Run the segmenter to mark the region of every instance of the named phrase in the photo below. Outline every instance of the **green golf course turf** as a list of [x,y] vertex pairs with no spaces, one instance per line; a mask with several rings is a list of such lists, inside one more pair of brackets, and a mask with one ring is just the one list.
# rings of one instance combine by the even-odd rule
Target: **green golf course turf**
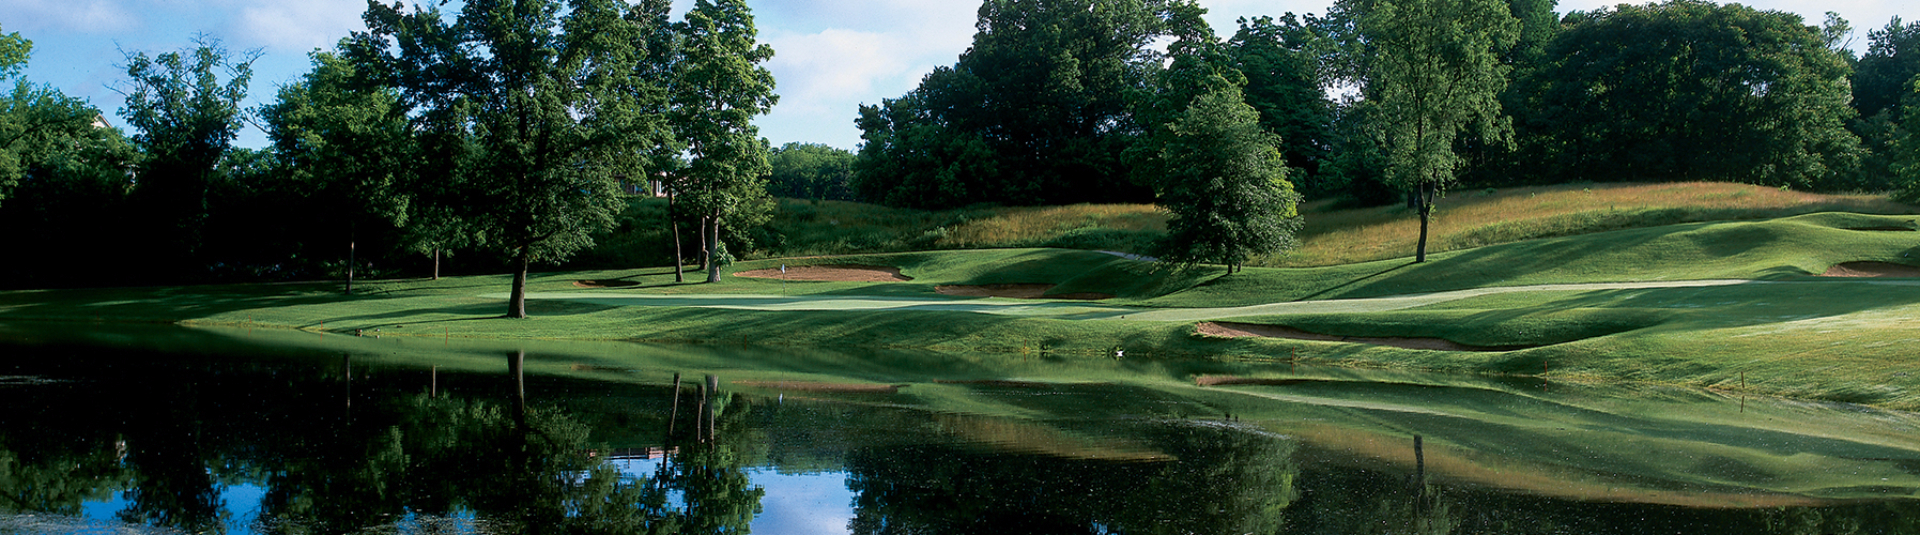
[[[508,276],[359,281],[348,296],[339,282],[0,292],[0,321],[147,322],[409,336],[625,340],[677,343],[918,349],[964,354],[1039,354],[1095,359],[1123,351],[1129,360],[1304,361],[1345,366],[1670,384],[1920,409],[1920,379],[1913,375],[1920,325],[1920,280],[1819,277],[1831,266],[1854,261],[1919,266],[1920,233],[1861,230],[1902,227],[1910,217],[1823,213],[1761,221],[1677,224],[1508,243],[1433,255],[1426,264],[1395,260],[1315,268],[1253,268],[1228,276],[1215,267],[1179,268],[1090,251],[1043,249],[943,251],[758,260],[727,267],[728,272],[796,266],[887,266],[912,279],[899,282],[813,282],[727,276],[719,284],[675,283],[670,268],[533,274],[528,283],[530,320],[503,319]],[[1100,301],[952,297],[934,291],[942,285],[1049,284],[1049,294],[1099,293],[1114,296]],[[1334,336],[1336,341],[1218,337],[1199,334],[1197,322],[1220,320]],[[1337,341],[1341,338],[1429,338],[1502,351],[1443,351]],[[575,281],[617,282],[616,287],[582,288]]]

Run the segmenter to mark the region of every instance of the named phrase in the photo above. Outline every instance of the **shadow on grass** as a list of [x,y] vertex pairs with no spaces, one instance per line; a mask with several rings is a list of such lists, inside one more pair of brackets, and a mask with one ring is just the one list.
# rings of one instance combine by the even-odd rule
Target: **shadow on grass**
[[1314,300],[1326,295],[1336,293],[1345,288],[1379,277],[1416,265],[1413,261],[1403,264],[1395,265],[1383,270],[1334,286],[1325,289],[1297,299],[1296,301],[1305,301]]

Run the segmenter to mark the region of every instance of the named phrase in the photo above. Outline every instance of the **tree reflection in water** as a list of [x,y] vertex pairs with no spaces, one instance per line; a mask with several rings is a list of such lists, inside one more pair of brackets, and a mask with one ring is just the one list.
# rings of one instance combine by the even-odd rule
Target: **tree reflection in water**
[[1008,455],[945,445],[869,449],[856,452],[848,458],[849,485],[858,495],[852,531],[857,534],[967,533],[1273,533],[1283,525],[1284,513],[1295,497],[1294,482],[1298,472],[1292,461],[1293,442],[1263,434],[1198,425],[1162,427],[1148,431],[1147,441],[1178,460],[1161,462],[1133,462],[1065,459],[1035,455]]
[[[116,516],[127,523],[201,533],[223,533],[235,519],[220,498],[229,485],[245,482],[265,488],[255,530],[276,533],[342,533],[433,519],[471,517],[479,532],[532,533],[742,533],[758,510],[762,492],[750,484],[736,446],[727,442],[678,445],[655,476],[626,474],[595,452],[607,449],[589,441],[590,427],[549,403],[517,403],[525,378],[515,373],[508,395],[458,396],[403,392],[395,383],[405,374],[329,366],[304,372],[242,364],[175,367],[120,363],[141,368],[110,384],[61,383],[0,390],[0,404],[18,409],[0,417],[0,513],[80,514],[84,502],[101,501],[117,492],[128,504]],[[371,387],[356,388],[350,411],[342,413],[341,386],[348,374]],[[717,413],[718,435],[724,438],[740,418]]]
[[[1528,534],[1750,533],[1757,534],[1920,533],[1920,506],[1891,486],[1888,499],[1812,506],[1725,508],[1586,502],[1463,483],[1400,461],[1394,464],[1233,424],[1041,411],[1054,417],[1022,418],[930,413],[874,394],[759,396],[723,394],[708,400],[678,400],[666,386],[517,374],[523,355],[489,353],[484,374],[449,372],[344,359],[338,352],[304,358],[194,356],[9,348],[0,383],[0,533],[18,512],[75,516],[109,502],[128,523],[215,534],[236,527],[262,533],[433,532],[488,533],[745,533],[766,498],[747,468],[777,467],[784,473],[845,473],[853,504],[848,529],[856,533],[1489,533]],[[615,448],[658,447],[667,457],[639,472],[622,471],[602,453]],[[257,518],[220,501],[240,484],[263,492]],[[1112,387],[1088,394],[1102,400],[1139,394]]]
[[[596,452],[606,449],[589,441],[590,427],[554,407],[526,401],[529,396],[519,362],[525,354],[509,356],[513,386],[506,401],[417,394],[383,405],[379,414],[358,413],[332,430],[311,437],[322,450],[280,463],[282,470],[270,479],[265,516],[315,532],[339,532],[395,522],[405,516],[445,517],[468,513],[504,533],[722,533],[743,531],[758,509],[760,491],[750,486],[743,468],[722,444],[687,444],[674,448],[658,474],[648,478],[624,473]],[[685,504],[670,504],[669,495],[681,495]]]

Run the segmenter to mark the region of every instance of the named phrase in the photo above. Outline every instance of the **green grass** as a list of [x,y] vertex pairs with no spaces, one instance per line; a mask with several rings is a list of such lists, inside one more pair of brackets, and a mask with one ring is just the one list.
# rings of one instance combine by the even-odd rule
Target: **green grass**
[[[734,253],[748,259],[939,250],[1048,247],[1150,253],[1153,242],[1164,235],[1167,214],[1150,205],[1080,205],[1049,207],[979,207],[939,211],[900,209],[849,202],[782,199],[770,222],[742,233],[747,242]],[[1544,238],[1696,222],[1769,219],[1823,212],[1912,215],[1920,209],[1879,196],[1815,194],[1733,183],[1660,183],[1656,184],[1592,184],[1453,191],[1438,201],[1429,251],[1444,252]],[[1302,206],[1306,218],[1298,249],[1250,261],[1250,266],[1309,267],[1353,264],[1412,256],[1418,234],[1418,217],[1402,206],[1329,210],[1330,202]],[[621,217],[618,229],[595,237],[599,245],[569,264],[583,269],[671,263],[672,237],[662,225],[667,207],[664,199],[635,198]]]
[[1837,263],[1869,260],[1920,265],[1920,233],[1847,230],[1851,228],[1909,226],[1911,217],[1824,213],[1764,221],[1679,224],[1525,241],[1432,255],[1425,264],[1399,259],[1317,268],[1249,268],[1244,274],[1214,279],[1196,288],[1146,301],[1159,306],[1229,306],[1278,301],[1372,297],[1486,287],[1603,282],[1723,279],[1771,279],[1818,274]]
[[[1770,219],[1823,212],[1905,215],[1920,213],[1920,208],[1888,200],[1885,196],[1817,194],[1734,183],[1698,182],[1642,184],[1584,184],[1454,191],[1437,201],[1429,245],[1429,252],[1462,250],[1519,241],[1696,222]],[[1304,267],[1348,264],[1412,256],[1419,234],[1418,216],[1403,205],[1327,211],[1327,202],[1305,205],[1306,223],[1299,236],[1301,248],[1260,260],[1255,264],[1278,267]]]
[[[1840,262],[1879,261],[1920,265],[1920,233],[1866,229],[1913,228],[1911,216],[1822,213],[1764,220],[1670,224],[1520,241],[1436,254],[1422,265],[1396,259],[1324,267],[1252,268],[1228,277],[1215,268],[1173,269],[1105,254],[1069,249],[972,249],[747,260],[729,271],[811,264],[895,265],[915,280],[902,283],[788,282],[727,276],[720,284],[675,283],[665,268],[539,273],[530,278],[529,291],[622,295],[746,294],[939,298],[933,288],[943,284],[1050,283],[1056,293],[1099,292],[1117,296],[1104,304],[1173,309],[1352,299],[1529,285],[1711,279],[1763,280],[1774,283],[1712,287],[1572,292],[1524,292],[1474,297],[1403,310],[1238,317],[1232,321],[1265,323],[1346,336],[1435,337],[1478,346],[1541,346],[1502,353],[1452,353],[1355,344],[1264,339],[1216,339],[1194,335],[1193,323],[1211,313],[1196,312],[1186,321],[1021,317],[938,310],[826,311],[764,311],[624,306],[565,300],[533,299],[528,320],[503,320],[506,275],[423,280],[360,281],[350,297],[335,283],[0,292],[0,321],[31,320],[176,323],[432,337],[643,340],[675,343],[919,349],[964,353],[1040,355],[1094,361],[1120,347],[1145,360],[1267,361],[1297,357],[1347,366],[1672,384],[1920,409],[1920,379],[1902,371],[1915,363],[1904,350],[1920,339],[1920,325],[1903,320],[1916,314],[1920,287],[1809,278]],[[1106,220],[1140,220],[1140,211],[1117,210],[1100,215],[1070,208],[978,212],[1024,215],[1020,227],[1080,228]],[[849,214],[876,212],[843,203],[818,203],[814,218],[860,228],[897,229],[931,221],[906,210],[862,223]],[[630,281],[631,287],[586,290],[573,284],[583,279]]]

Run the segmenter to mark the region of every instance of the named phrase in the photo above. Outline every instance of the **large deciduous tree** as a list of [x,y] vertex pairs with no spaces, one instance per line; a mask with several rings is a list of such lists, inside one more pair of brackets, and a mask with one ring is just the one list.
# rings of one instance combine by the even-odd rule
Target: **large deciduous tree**
[[[242,104],[252,77],[251,64],[257,53],[233,61],[217,41],[203,39],[191,50],[162,53],[151,57],[144,53],[130,54],[127,67],[131,82],[121,114],[137,132],[132,139],[143,156],[138,166],[131,199],[145,239],[134,242],[147,245],[137,253],[174,269],[185,269],[199,248],[208,212],[208,191],[220,177],[221,164],[245,119]],[[225,71],[227,81],[222,84],[219,71]]]
[[50,87],[32,85],[24,78],[14,78],[29,59],[32,43],[17,33],[0,34],[0,85],[11,81],[11,89],[0,102],[0,203],[9,198],[10,190],[37,167],[47,165],[49,160],[71,151],[77,139],[88,139],[100,112],[81,100],[69,97]]
[[1884,28],[1869,31],[1868,49],[1856,64],[1852,84],[1853,104],[1860,117],[1870,117],[1900,105],[1910,80],[1920,73],[1920,21],[1905,23],[1896,15]]
[[370,30],[351,39],[351,54],[358,62],[390,69],[393,84],[409,94],[413,115],[441,139],[426,150],[426,165],[451,168],[461,218],[479,243],[511,256],[514,273],[507,317],[526,317],[525,284],[531,262],[556,261],[592,245],[591,232],[611,228],[614,216],[623,206],[618,177],[643,175],[641,149],[659,129],[647,125],[660,118],[644,112],[645,86],[659,81],[638,78],[636,64],[648,56],[641,46],[648,29],[625,17],[626,4],[611,0],[471,0],[451,22],[434,8],[402,13],[400,7],[370,3],[366,18]]
[[[329,257],[324,251],[347,255],[369,236],[397,237],[409,214],[411,175],[418,167],[411,125],[396,89],[369,84],[353,64],[331,53],[317,52],[312,55],[313,69],[299,81],[281,88],[277,101],[261,109],[278,162],[286,168],[286,179],[299,201],[295,208],[299,235],[331,245],[320,251],[305,251],[308,256]],[[398,243],[375,243],[378,252],[390,252]]]
[[1856,63],[1852,84],[1853,106],[1860,116],[1849,124],[1850,130],[1860,137],[1864,150],[1857,179],[1843,186],[1848,189],[1875,190],[1904,188],[1904,183],[1893,166],[1899,157],[1897,144],[1907,135],[1907,129],[1917,125],[1903,117],[1912,113],[1902,104],[1907,82],[1920,74],[1920,22],[1906,23],[1895,16],[1883,29],[1869,31],[1868,50]]
[[1155,91],[1138,107],[1138,116],[1148,131],[1128,153],[1143,180],[1155,186],[1159,205],[1170,213],[1167,236],[1156,246],[1163,259],[1181,264],[1218,263],[1232,273],[1258,255],[1269,254],[1289,246],[1300,224],[1296,209],[1297,197],[1289,180],[1280,138],[1262,128],[1259,113],[1245,101],[1241,89],[1249,79],[1235,67],[1236,59],[1201,19],[1197,5],[1174,11],[1169,23],[1181,37],[1169,46],[1171,64],[1157,75]]
[[1141,131],[1131,114],[1132,97],[1159,67],[1159,55],[1148,45],[1166,32],[1169,6],[1192,5],[1186,0],[988,0],[981,6],[973,45],[953,66],[936,68],[908,95],[862,107],[858,121],[864,141],[856,167],[857,189],[865,200],[899,206],[934,208],[989,202],[1020,205],[1148,200],[1151,188],[1132,181],[1123,153]]
[[1909,81],[1899,107],[1909,111],[1898,115],[1899,122],[1895,123],[1893,129],[1896,133],[1887,148],[1890,172],[1894,175],[1892,179],[1898,189],[1893,196],[1896,200],[1920,205],[1920,118],[1910,110],[1920,110],[1920,74],[1916,74]]
[[1498,0],[1345,0],[1334,7],[1351,19],[1355,34],[1348,39],[1369,111],[1369,133],[1377,139],[1387,160],[1386,180],[1416,195],[1421,227],[1415,262],[1424,262],[1434,199],[1455,177],[1463,161],[1453,149],[1462,132],[1473,131],[1487,143],[1502,142],[1508,133],[1498,96],[1505,87],[1507,67],[1500,57],[1515,44],[1520,26],[1505,3]]
[[[0,82],[11,90],[0,94],[0,228],[28,230],[10,235],[7,248],[17,260],[0,264],[1,285],[9,287],[47,287],[92,282],[103,276],[124,276],[123,268],[106,261],[117,257],[127,230],[124,201],[130,184],[128,171],[137,155],[120,131],[104,124],[101,111],[81,99],[68,96],[51,87],[33,84],[17,74],[30,57],[32,42],[15,33],[0,35]],[[59,251],[57,255],[31,253]],[[80,242],[94,245],[77,248]]]
[[1526,155],[1558,180],[1718,180],[1778,186],[1819,187],[1850,172],[1858,162],[1859,139],[1843,127],[1853,113],[1848,107],[1848,63],[1823,30],[1806,24],[1795,14],[1689,0],[1676,0],[1648,5],[1624,5],[1566,16],[1563,28],[1547,47],[1545,64],[1520,80],[1519,93],[1530,96],[1519,123]]
[[677,27],[684,40],[681,56],[676,64],[671,116],[678,138],[685,142],[689,163],[678,183],[677,201],[700,218],[708,282],[718,282],[722,228],[744,228],[765,220],[772,208],[765,181],[770,170],[767,142],[759,137],[750,119],[770,111],[776,100],[773,75],[759,64],[772,58],[773,48],[758,42],[751,12],[743,0],[699,0]]
[[[0,111],[0,201],[4,201],[11,189],[23,174],[20,157],[22,141],[34,131],[48,129],[44,124],[55,124],[59,122],[30,117],[27,111],[33,102],[40,99],[28,94],[33,90],[21,79],[9,95],[6,109]],[[32,42],[16,32],[9,34],[0,34],[0,84],[15,76],[26,63],[31,51]]]
[[1167,236],[1159,245],[1159,253],[1165,260],[1182,263],[1219,263],[1233,273],[1252,258],[1289,248],[1301,224],[1296,208],[1299,199],[1287,177],[1279,138],[1261,129],[1256,111],[1244,102],[1237,88],[1229,87],[1206,93],[1194,100],[1180,118],[1165,126],[1167,139],[1160,150],[1167,172],[1160,180],[1159,204],[1171,213]]

